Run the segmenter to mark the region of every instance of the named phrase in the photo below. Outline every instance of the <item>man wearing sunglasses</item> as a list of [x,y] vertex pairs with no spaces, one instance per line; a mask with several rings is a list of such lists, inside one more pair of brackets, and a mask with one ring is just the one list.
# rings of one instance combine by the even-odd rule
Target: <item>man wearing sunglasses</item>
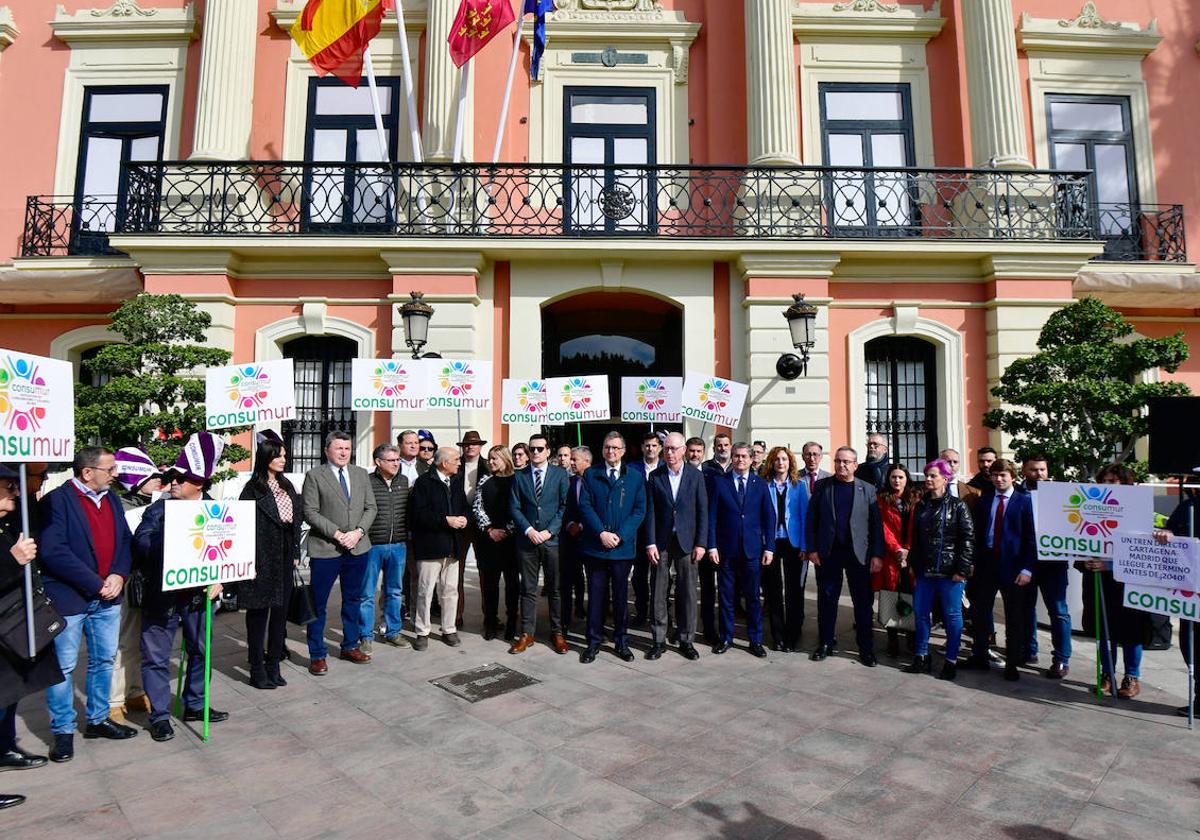
[[522,634],[508,651],[513,654],[522,653],[532,645],[534,640],[540,574],[544,574],[549,603],[549,618],[553,646],[557,653],[564,654],[569,650],[563,634],[559,572],[559,534],[562,524],[569,484],[567,472],[557,465],[549,463],[550,453],[547,437],[539,433],[529,438],[530,466],[515,475],[512,492],[512,513],[517,529],[518,558],[521,565],[523,590],[521,602]]

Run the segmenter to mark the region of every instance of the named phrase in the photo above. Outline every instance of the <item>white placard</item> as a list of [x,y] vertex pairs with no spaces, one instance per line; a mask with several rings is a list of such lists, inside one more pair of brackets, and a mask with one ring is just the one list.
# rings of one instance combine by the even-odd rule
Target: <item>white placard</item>
[[295,412],[294,364],[292,358],[211,368],[206,371],[206,429],[211,430],[242,426],[259,425],[294,419]]
[[168,591],[250,579],[256,577],[255,556],[255,530],[256,506],[253,501],[197,501],[167,500],[165,506],[162,591]]
[[1040,481],[1034,502],[1036,506],[1037,542],[1039,556],[1059,554],[1074,557],[1112,559],[1115,534],[1122,533],[1144,533],[1153,523],[1153,488],[1133,485],[1076,483]]
[[683,384],[681,403],[681,415],[710,424],[732,428],[738,428],[748,391],[748,386],[725,378],[688,371]]
[[1150,533],[1115,534],[1113,553],[1113,571],[1115,579],[1126,584],[1167,589],[1179,589],[1191,592],[1200,588],[1200,540],[1184,537],[1172,537],[1167,544],[1159,544]]
[[621,381],[621,421],[626,422],[676,423],[682,420],[681,404],[683,381],[682,377],[669,377],[643,376],[641,377],[623,377]]
[[422,362],[409,359],[356,359],[351,360],[351,398],[353,411],[380,411],[421,410],[426,408],[428,373]]
[[1200,613],[1200,594],[1182,590],[1132,586],[1127,585],[1125,589],[1123,605],[1131,609],[1195,621]]
[[69,362],[8,350],[0,350],[0,461],[19,462],[69,461],[74,457],[74,371]]
[[521,423],[537,425],[547,422],[548,406],[547,379],[504,379],[502,385],[501,422],[505,424],[517,424]]
[[423,372],[426,408],[445,408],[461,410],[490,409],[493,397],[492,361],[460,359],[422,359],[415,368]]
[[557,424],[603,421],[611,419],[608,376],[604,374],[585,376],[557,377],[546,379],[548,407],[546,423]]

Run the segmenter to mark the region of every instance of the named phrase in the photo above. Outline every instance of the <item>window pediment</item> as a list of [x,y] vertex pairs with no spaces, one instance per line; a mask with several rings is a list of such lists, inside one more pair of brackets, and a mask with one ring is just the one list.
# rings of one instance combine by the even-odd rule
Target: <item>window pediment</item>
[[1028,53],[1062,52],[1095,53],[1144,57],[1154,50],[1162,39],[1157,19],[1152,19],[1144,26],[1132,21],[1110,21],[1101,16],[1095,3],[1090,1],[1085,3],[1076,17],[1067,19],[1037,18],[1026,12],[1022,15],[1017,44]]
[[133,39],[148,39],[162,41],[180,40],[189,41],[197,36],[197,23],[192,2],[177,9],[151,7],[143,9],[136,0],[117,0],[110,7],[81,9],[71,15],[61,4],[56,7],[55,16],[50,24],[56,38],[67,43],[127,41]]

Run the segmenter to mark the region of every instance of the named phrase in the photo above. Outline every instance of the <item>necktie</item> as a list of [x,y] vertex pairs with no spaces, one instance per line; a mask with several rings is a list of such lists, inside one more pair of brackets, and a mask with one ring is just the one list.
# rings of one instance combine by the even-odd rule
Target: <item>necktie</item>
[[534,489],[535,501],[540,501],[540,496],[542,491],[543,483],[542,471],[539,469],[534,469]]
[[811,494],[814,488],[815,482],[815,474],[811,472],[807,473],[808,483],[808,488]]
[[998,500],[993,527],[993,534],[992,545],[993,551],[999,553],[1001,546],[1003,526],[1003,517],[1005,509],[1005,496],[1000,496]]
[[348,502],[350,499],[350,491],[344,471],[344,468],[339,468],[338,472],[340,485],[343,493]]
[[741,476],[736,477],[737,487],[737,492],[739,503],[744,502],[745,484],[745,478]]
[[617,480],[617,470],[610,467],[609,472],[609,478],[611,483],[615,483]]

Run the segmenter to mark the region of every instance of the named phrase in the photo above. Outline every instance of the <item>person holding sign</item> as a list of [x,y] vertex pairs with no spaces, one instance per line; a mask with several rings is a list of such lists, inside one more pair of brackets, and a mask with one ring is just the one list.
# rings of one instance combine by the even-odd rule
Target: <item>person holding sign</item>
[[[175,645],[176,633],[182,627],[187,658],[183,695],[185,721],[204,720],[205,659],[204,640],[205,599],[216,599],[222,591],[222,585],[163,590],[165,525],[167,498],[161,498],[148,507],[134,536],[134,547],[138,565],[146,577],[146,589],[142,604],[142,680],[151,708],[149,719],[151,738],[159,743],[174,738],[171,715],[170,657]],[[212,476],[224,447],[224,441],[213,433],[201,432],[190,436],[174,467],[163,477],[169,499],[191,501],[208,499]],[[220,722],[229,718],[229,713],[209,708],[208,722]]]
[[[1161,543],[1167,543],[1172,534],[1179,537],[1194,537],[1200,534],[1200,500],[1197,496],[1196,478],[1189,478],[1187,487],[1180,489],[1184,497],[1168,519],[1165,529],[1154,531],[1155,539]],[[1200,643],[1200,622],[1181,622],[1180,652],[1186,663],[1194,664],[1197,647]],[[1191,710],[1193,718],[1200,711],[1199,704],[1194,699],[1192,709],[1187,704],[1176,709],[1178,716],[1188,717]],[[1194,670],[1194,690],[1193,697],[1200,697],[1200,667]]]

